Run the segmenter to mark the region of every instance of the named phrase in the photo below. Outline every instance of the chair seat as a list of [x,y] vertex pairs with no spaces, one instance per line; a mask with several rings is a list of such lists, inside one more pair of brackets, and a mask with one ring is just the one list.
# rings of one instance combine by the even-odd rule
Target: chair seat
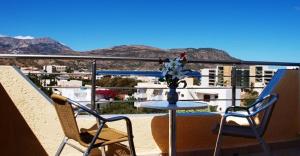
[[[230,116],[226,118],[226,122],[229,124],[234,125],[246,126],[250,126],[248,120],[246,118],[242,118]],[[260,124],[260,120],[258,116],[256,116],[255,115],[254,120],[257,126],[258,125]]]
[[[222,135],[233,136],[243,137],[250,138],[255,138],[255,133],[254,135],[253,131],[250,126],[235,125],[231,124],[228,125],[226,124],[223,125]],[[219,124],[217,125],[216,126],[216,127],[212,129],[212,131],[214,134],[218,134],[220,126]]]
[[222,134],[225,135],[232,136],[236,136],[250,138],[255,138],[255,133],[254,135],[253,131],[250,126],[245,126],[229,125],[224,125],[223,128]]
[[[94,147],[98,147],[103,145],[107,145],[109,144],[122,142],[128,140],[128,138],[127,134],[124,133],[115,129],[107,127],[106,127],[102,129],[99,136],[96,141],[94,145]],[[96,135],[97,131],[98,130],[90,130],[81,128],[80,131],[81,142],[80,142],[82,145],[87,147],[92,140],[95,135]]]

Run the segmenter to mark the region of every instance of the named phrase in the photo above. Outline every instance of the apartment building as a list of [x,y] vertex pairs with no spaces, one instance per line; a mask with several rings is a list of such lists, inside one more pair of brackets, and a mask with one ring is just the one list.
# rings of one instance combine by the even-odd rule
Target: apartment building
[[231,71],[232,67],[230,66],[218,66],[215,68],[205,68],[201,70],[201,76],[202,74],[201,82],[201,86],[205,87],[214,86],[230,86],[231,84],[231,80],[230,75],[231,77]]
[[43,70],[48,73],[63,72],[65,72],[67,68],[67,66],[53,65],[45,65],[44,67],[43,65]]
[[[243,66],[241,67],[236,67],[236,76],[235,80],[236,82],[236,86],[243,87],[264,87],[269,83],[276,71],[276,69],[272,69],[267,66]],[[232,72],[232,66],[218,66],[214,68],[205,68],[201,70],[202,77],[201,80],[201,86],[205,87],[216,86],[231,86],[231,82],[233,81]]]
[[206,69],[202,69],[201,72],[202,76],[201,81],[201,86],[206,87],[212,86],[216,86],[217,85],[218,77],[216,77],[218,70],[217,72],[216,68],[204,68]]
[[250,75],[254,76],[250,78],[250,84],[251,82],[254,86],[255,87],[265,87],[270,81],[274,75],[276,71],[276,69],[272,69],[268,66],[250,66]]
[[241,87],[249,87],[250,85],[250,80],[249,75],[250,77],[250,72],[249,67],[245,67],[241,68],[237,68],[236,71],[236,86]]

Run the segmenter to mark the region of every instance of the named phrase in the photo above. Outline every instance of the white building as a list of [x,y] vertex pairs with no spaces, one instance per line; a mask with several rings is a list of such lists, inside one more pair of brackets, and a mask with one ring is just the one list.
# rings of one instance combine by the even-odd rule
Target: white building
[[[240,87],[257,87],[253,89],[259,93],[263,90],[264,86],[265,88],[274,75],[277,70],[278,69],[270,68],[270,66],[263,66],[259,65],[259,66],[242,67],[238,67],[236,70],[236,86]],[[220,86],[231,86],[231,76],[232,66],[218,66],[214,68],[205,68],[200,71],[203,76],[201,79],[201,87]]]
[[262,87],[253,89],[259,93],[261,93],[261,92],[265,86],[269,83],[272,78],[277,70],[278,69],[272,69],[268,66],[250,66],[250,75],[255,76],[250,78],[250,83],[255,87]]
[[26,75],[30,74],[28,73],[40,75],[41,74],[41,70],[39,68],[35,67],[21,67],[20,69],[22,73],[24,73]]
[[74,70],[76,71],[73,71],[71,75],[68,75],[75,79],[86,79],[84,80],[90,79],[91,75],[91,73],[90,72],[82,71]]
[[[53,92],[57,94],[59,94],[77,102],[83,105],[90,105],[91,103],[91,91],[90,87],[92,86],[86,86],[88,87],[70,88],[57,88],[53,89]],[[97,103],[99,107],[103,107],[110,103],[114,99],[105,100],[102,95],[96,94],[95,101],[96,99],[96,105]]]
[[54,65],[45,65],[44,67],[43,65],[43,70],[48,73],[63,72],[65,72],[67,68],[66,66]]
[[203,75],[205,76],[201,78],[201,86],[205,87],[212,86],[216,86],[217,82],[217,77],[216,77],[218,70],[215,69],[217,68],[206,68],[201,70],[201,75]]
[[[200,101],[206,103],[209,105],[214,106],[218,106],[216,110],[223,112],[227,107],[232,105],[232,101],[230,100],[224,100],[227,99],[231,99],[232,97],[232,91],[230,88],[214,89],[210,89],[210,88],[193,85],[193,79],[191,78],[186,78],[187,86],[190,89],[178,89],[176,90],[179,96],[179,100],[191,100],[202,99],[205,101]],[[167,88],[167,84],[165,83],[160,83],[156,82],[141,82],[139,83],[134,87],[137,88],[137,92],[133,95],[138,101],[157,100],[167,100],[167,96],[169,89],[161,89],[163,88]],[[236,93],[236,99],[240,99],[241,94],[241,90],[237,88]],[[235,105],[239,106],[241,102],[237,100]],[[135,102],[135,106],[137,106],[138,108],[139,102]],[[223,99],[221,100],[215,100],[217,99]]]
[[299,69],[299,66],[287,66],[286,69]]
[[62,87],[81,87],[82,85],[82,81],[80,80],[57,80],[57,86]]
[[231,84],[231,77],[230,79],[231,74],[232,66],[218,66],[214,68],[207,68],[201,69],[201,75],[203,75],[201,78],[201,86],[205,87],[214,86],[230,86]]
[[56,93],[69,98],[70,99],[78,102],[85,105],[90,103],[91,99],[91,90],[89,88],[81,87],[79,88],[57,88],[53,90]]

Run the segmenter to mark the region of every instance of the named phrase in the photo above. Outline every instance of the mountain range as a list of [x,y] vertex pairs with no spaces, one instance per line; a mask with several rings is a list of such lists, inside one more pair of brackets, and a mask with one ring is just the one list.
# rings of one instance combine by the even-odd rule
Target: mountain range
[[[11,37],[0,37],[0,54],[31,54],[54,55],[84,55],[112,57],[126,57],[149,58],[166,58],[179,56],[179,53],[186,52],[189,60],[196,60],[200,59],[209,60],[227,60],[225,61],[238,60],[231,56],[226,52],[222,50],[211,48],[188,48],[166,49],[162,49],[154,47],[141,45],[125,45],[115,46],[110,48],[98,49],[87,51],[76,51],[60,42],[50,38],[22,39],[15,38]],[[156,66],[155,63],[143,62],[114,61],[106,61],[104,62],[99,62],[99,67],[106,69],[151,69]],[[31,61],[25,60],[23,61],[18,61],[17,64],[22,66],[26,66],[31,65],[40,66],[46,63],[59,64],[65,64],[73,66],[75,68],[80,67],[88,67],[89,62],[83,61],[57,60],[45,61]],[[13,62],[6,60],[1,60],[0,64],[12,64],[17,62]],[[196,69],[204,66],[210,66],[208,65],[201,65],[193,65]]]

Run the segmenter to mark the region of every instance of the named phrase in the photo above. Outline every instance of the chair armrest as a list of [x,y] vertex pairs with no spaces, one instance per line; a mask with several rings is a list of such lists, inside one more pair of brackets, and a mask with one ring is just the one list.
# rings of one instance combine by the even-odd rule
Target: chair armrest
[[117,117],[106,118],[105,120],[106,122],[110,122],[122,120],[129,120],[130,121],[128,117],[122,116],[115,116]]
[[[273,93],[271,94],[270,94],[257,101],[252,105],[248,107],[249,109],[253,107],[257,109],[253,110],[255,111],[251,113],[251,116],[254,116],[264,110],[268,109],[268,107],[269,107],[275,103],[276,103],[276,102],[278,99],[278,95],[277,93]],[[264,101],[265,99],[269,98],[270,98],[268,102],[258,107],[256,107],[257,104]]]
[[246,111],[249,115],[250,113],[250,112],[248,108],[248,107],[235,106],[231,106],[226,109],[225,113],[228,113],[233,111],[234,112],[239,110]]
[[241,114],[239,113],[232,112],[224,114],[224,118],[226,118],[230,116],[243,118],[247,118],[251,116],[249,115]]
[[275,95],[276,99],[278,98],[278,94],[276,93],[271,93],[273,94],[269,94],[261,98],[256,100],[254,103],[249,106],[248,105],[248,109],[255,107],[256,107],[256,105],[260,103],[266,99],[270,97],[274,97]]
[[70,99],[67,99],[67,101],[71,104],[76,106],[82,110],[83,111],[87,112],[95,117],[100,120],[104,122],[101,123],[104,124],[107,122],[111,122],[121,120],[125,120],[126,122],[127,130],[129,134],[130,137],[133,138],[132,130],[132,126],[131,122],[129,118],[124,116],[120,116],[109,118],[104,118],[99,115],[96,111],[92,110],[89,108],[80,104],[79,103],[74,101]]
[[132,125],[131,121],[128,117],[122,116],[118,116],[116,117],[106,118],[104,122],[112,122],[116,121],[125,120],[126,122],[127,131],[128,135],[129,138],[133,139]]

